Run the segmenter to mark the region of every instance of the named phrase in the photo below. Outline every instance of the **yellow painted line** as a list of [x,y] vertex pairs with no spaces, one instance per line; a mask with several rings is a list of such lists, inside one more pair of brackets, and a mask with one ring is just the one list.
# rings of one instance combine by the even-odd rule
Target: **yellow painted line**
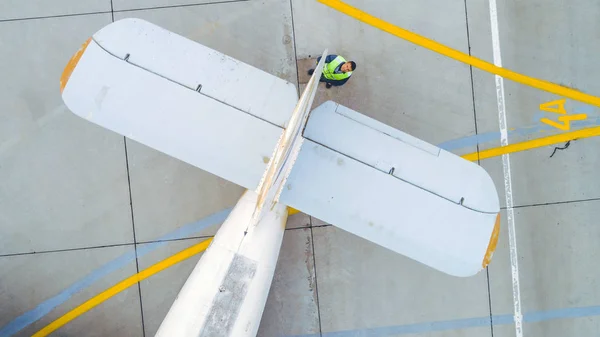
[[600,126],[589,128],[587,128],[575,131],[563,133],[531,140],[507,145],[508,146],[494,148],[468,154],[461,156],[465,159],[472,161],[479,159],[485,159],[511,153],[517,152],[568,141],[575,139],[580,139],[598,136],[600,136]]
[[62,316],[34,334],[33,337],[39,337],[46,336],[93,308],[131,286],[161,271],[174,265],[207,249],[213,238],[207,240],[194,245],[175,254],[145,269],[140,272],[125,279],[108,289],[90,299]]
[[490,73],[498,75],[507,79],[561,96],[600,107],[600,97],[593,96],[567,87],[562,86],[546,81],[530,77],[495,65],[446,46],[437,42],[391,24],[338,0],[316,0],[321,3],[369,25],[415,44],[456,60],[470,65]]
[[[212,237],[204,241],[187,248],[147,268],[136,274],[129,277],[90,299],[49,324],[45,327],[34,334],[32,337],[41,337],[46,336],[60,328],[100,304],[131,286],[164,270],[197,254],[206,250],[212,241]],[[292,208],[288,208],[288,216],[300,212]]]

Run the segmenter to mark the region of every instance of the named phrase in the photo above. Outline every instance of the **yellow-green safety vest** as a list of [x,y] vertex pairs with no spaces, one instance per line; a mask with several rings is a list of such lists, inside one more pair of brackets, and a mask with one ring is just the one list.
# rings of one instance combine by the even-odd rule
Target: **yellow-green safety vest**
[[329,63],[324,65],[323,70],[323,76],[328,79],[335,80],[342,80],[350,77],[352,73],[352,71],[345,73],[335,73],[335,69],[341,64],[347,62],[343,57],[339,56],[336,57],[336,58]]

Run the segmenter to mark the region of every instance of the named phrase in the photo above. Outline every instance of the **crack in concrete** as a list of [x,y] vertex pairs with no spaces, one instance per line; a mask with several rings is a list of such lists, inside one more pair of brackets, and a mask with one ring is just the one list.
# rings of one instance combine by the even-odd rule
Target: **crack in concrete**
[[563,147],[555,147],[551,155],[550,156],[551,159],[555,154],[557,150],[563,150],[567,149],[570,146],[571,142],[576,140],[578,139],[575,139],[567,141]]

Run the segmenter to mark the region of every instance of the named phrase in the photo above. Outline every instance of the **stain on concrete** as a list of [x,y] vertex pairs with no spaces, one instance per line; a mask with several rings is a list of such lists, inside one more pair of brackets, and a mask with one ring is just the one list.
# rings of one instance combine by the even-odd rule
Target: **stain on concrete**
[[18,109],[18,111],[22,111],[21,109],[25,108],[29,113],[33,121],[35,121],[43,117],[46,111],[45,102],[41,98],[39,93],[33,90],[29,89],[25,89],[21,91],[19,96],[14,98],[19,102],[19,106],[24,108]]
[[304,232],[306,235],[304,254],[305,258],[305,264],[307,271],[307,278],[309,289],[313,298],[314,303],[318,303],[317,299],[316,282],[314,274],[314,263],[312,245],[311,237],[310,233],[310,229],[305,229]]

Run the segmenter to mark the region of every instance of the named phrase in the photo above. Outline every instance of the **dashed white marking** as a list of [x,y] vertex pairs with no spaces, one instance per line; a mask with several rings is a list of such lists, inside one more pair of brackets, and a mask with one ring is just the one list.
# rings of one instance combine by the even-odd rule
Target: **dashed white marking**
[[[521,302],[519,278],[517,247],[513,204],[512,191],[512,184],[509,154],[502,155],[506,204],[507,219],[509,234],[509,246],[511,265],[515,327],[516,337],[523,337]],[[502,77],[495,75],[496,89],[501,139],[501,146],[508,146],[507,121],[505,107],[504,86]],[[490,0],[489,3],[491,26],[494,64],[499,67],[502,67],[500,43],[499,35],[496,0]]]

